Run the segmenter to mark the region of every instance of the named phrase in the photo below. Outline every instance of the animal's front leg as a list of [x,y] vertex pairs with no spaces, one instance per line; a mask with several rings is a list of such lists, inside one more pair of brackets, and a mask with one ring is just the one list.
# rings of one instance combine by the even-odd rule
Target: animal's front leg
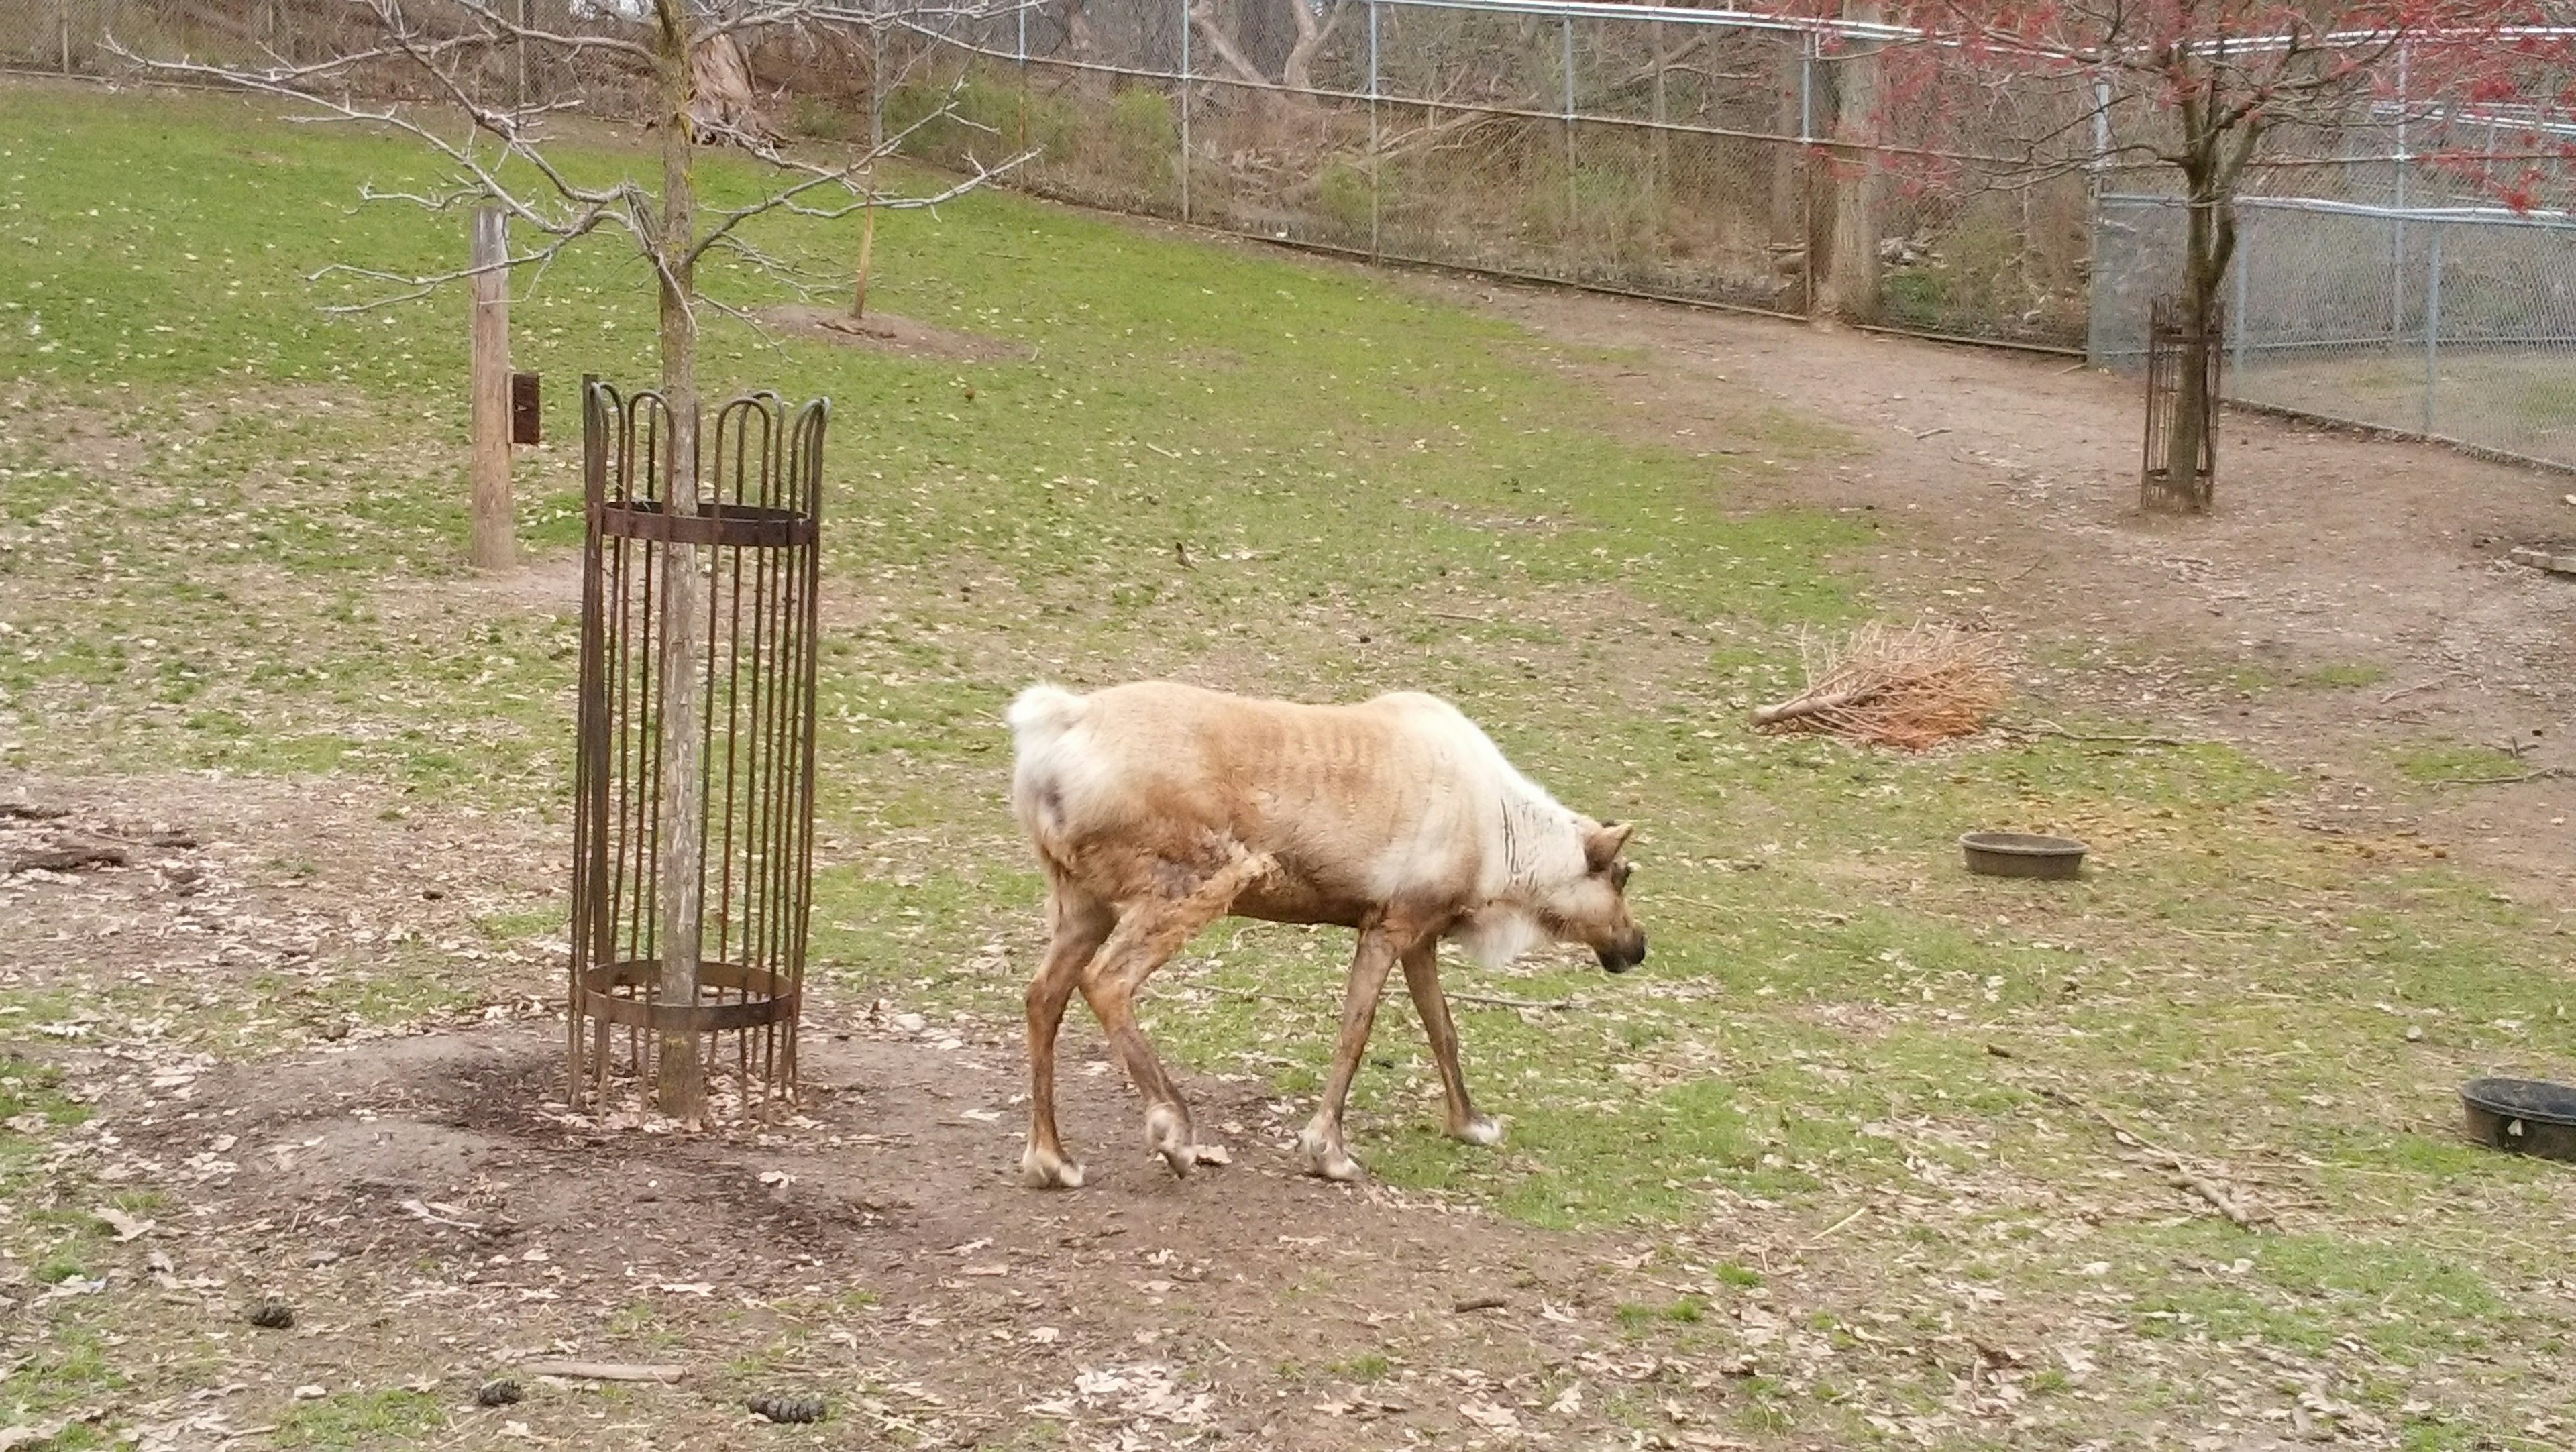
[[1298,1139],[1311,1172],[1328,1179],[1347,1181],[1359,1178],[1360,1167],[1347,1152],[1344,1141],[1343,1116],[1348,1092],[1371,1032],[1377,1004],[1397,955],[1394,940],[1383,923],[1362,929],[1348,983],[1342,1023],[1330,1077],[1317,1112]]
[[1459,1038],[1439,981],[1436,954],[1437,938],[1426,936],[1401,954],[1407,985],[1424,1027],[1443,1085],[1446,1103],[1446,1131],[1451,1137],[1473,1144],[1488,1146],[1500,1144],[1505,1134],[1499,1121],[1474,1109],[1465,1085],[1459,1059]]

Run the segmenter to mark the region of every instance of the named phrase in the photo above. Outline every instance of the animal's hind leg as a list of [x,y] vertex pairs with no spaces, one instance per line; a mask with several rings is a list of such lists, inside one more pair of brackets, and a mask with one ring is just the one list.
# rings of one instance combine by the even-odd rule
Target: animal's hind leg
[[1459,1038],[1437,975],[1436,938],[1426,937],[1403,952],[1401,959],[1407,985],[1424,1027],[1443,1085],[1446,1103],[1446,1131],[1450,1136],[1472,1144],[1492,1146],[1503,1141],[1502,1124],[1475,1109],[1466,1088],[1459,1060]]
[[1237,894],[1271,868],[1267,856],[1247,856],[1232,862],[1183,897],[1145,899],[1124,905],[1118,926],[1081,978],[1081,989],[1132,1082],[1148,1102],[1146,1129],[1148,1145],[1162,1156],[1176,1175],[1187,1175],[1197,1162],[1194,1135],[1187,1108],[1135,1020],[1132,1001],[1137,990],[1196,934],[1227,912]]
[[1051,936],[1048,953],[1025,996],[1028,1056],[1031,1078],[1031,1103],[1028,1135],[1022,1163],[1023,1180],[1032,1187],[1078,1188],[1083,1182],[1083,1169],[1063,1155],[1054,1106],[1054,1051],[1063,1012],[1084,971],[1116,925],[1116,914],[1109,905],[1060,884],[1051,889],[1048,902]]

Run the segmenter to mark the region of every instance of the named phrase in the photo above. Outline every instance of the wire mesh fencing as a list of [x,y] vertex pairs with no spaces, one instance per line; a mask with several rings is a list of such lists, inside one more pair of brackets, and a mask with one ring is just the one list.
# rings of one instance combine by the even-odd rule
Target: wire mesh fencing
[[1513,0],[1034,0],[979,16],[899,22],[895,47],[925,58],[882,104],[892,116],[954,90],[963,124],[919,139],[923,159],[956,165],[970,144],[1019,140],[1036,153],[1012,184],[1061,198],[1301,245],[1802,316],[1818,306],[1821,273],[1868,273],[1866,288],[1843,287],[1842,311],[1906,330],[2074,349],[2083,342],[2086,182],[2073,172],[2003,189],[1990,185],[2030,159],[1943,153],[1936,160],[1966,187],[1923,187],[1924,154],[1903,139],[1848,140],[1881,124],[1874,55],[1838,42],[1820,25],[1726,12]]
[[[2228,286],[2227,395],[2236,400],[2365,426],[2426,435],[2553,464],[2576,466],[2576,217],[2475,206],[2400,207],[2326,197],[2253,196],[2237,199],[2238,243]],[[2172,197],[2113,193],[2101,198],[2100,248],[2089,344],[2094,361],[2124,370],[2141,366],[2149,301],[2177,275],[2186,210]]]

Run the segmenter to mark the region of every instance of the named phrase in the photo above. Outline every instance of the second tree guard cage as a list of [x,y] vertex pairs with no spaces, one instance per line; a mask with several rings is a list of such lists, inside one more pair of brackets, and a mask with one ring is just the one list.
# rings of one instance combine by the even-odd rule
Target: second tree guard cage
[[[701,1056],[710,1099],[734,1085],[743,1105],[793,1095],[811,893],[820,471],[829,404],[819,399],[792,413],[776,395],[761,393],[725,402],[695,437],[697,492],[672,508],[675,433],[671,408],[653,391],[622,398],[609,384],[583,381],[586,528],[579,697],[568,1051],[571,1103],[606,1106],[613,1072],[670,1085],[662,1059],[675,1050]],[[663,728],[667,680],[674,669],[703,674],[695,750],[701,785],[695,995],[666,993],[669,825]],[[672,636],[679,589],[694,589],[696,630]]]
[[[2206,510],[2213,493],[2224,332],[2223,308],[2213,301],[2208,307],[2205,330],[2192,333],[2173,298],[2158,298],[2152,303],[2147,348],[2147,408],[2141,482],[2142,501],[2151,509],[2161,501]],[[2195,477],[2183,482],[2171,479],[2172,440],[2180,419],[2185,380],[2196,367],[2202,388],[2202,426]]]

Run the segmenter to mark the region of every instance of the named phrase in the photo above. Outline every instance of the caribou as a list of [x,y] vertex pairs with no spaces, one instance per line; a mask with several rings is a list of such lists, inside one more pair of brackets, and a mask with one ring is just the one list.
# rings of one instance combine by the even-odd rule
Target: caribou
[[1102,1026],[1113,1054],[1147,1104],[1146,1143],[1181,1177],[1200,1161],[1188,1108],[1135,1020],[1134,999],[1141,986],[1203,929],[1223,916],[1352,928],[1358,935],[1329,1079],[1298,1144],[1309,1172],[1339,1181],[1361,1174],[1344,1141],[1344,1109],[1388,975],[1400,963],[1444,1086],[1447,1133],[1472,1144],[1499,1144],[1503,1126],[1473,1106],[1460,1070],[1457,1033],[1439,982],[1436,948],[1446,938],[1485,966],[1501,966],[1548,941],[1585,945],[1612,974],[1644,961],[1647,941],[1626,903],[1628,824],[1596,821],[1563,807],[1511,765],[1486,734],[1446,700],[1401,692],[1346,706],[1244,698],[1170,682],[1139,682],[1079,695],[1043,683],[1022,692],[1005,714],[1015,744],[1011,804],[1044,869],[1050,944],[1025,996],[1031,1111],[1021,1173],[1031,1187],[1079,1188],[1085,1172],[1061,1146],[1054,1104],[1054,1049],[1063,1015],[1078,990]]

